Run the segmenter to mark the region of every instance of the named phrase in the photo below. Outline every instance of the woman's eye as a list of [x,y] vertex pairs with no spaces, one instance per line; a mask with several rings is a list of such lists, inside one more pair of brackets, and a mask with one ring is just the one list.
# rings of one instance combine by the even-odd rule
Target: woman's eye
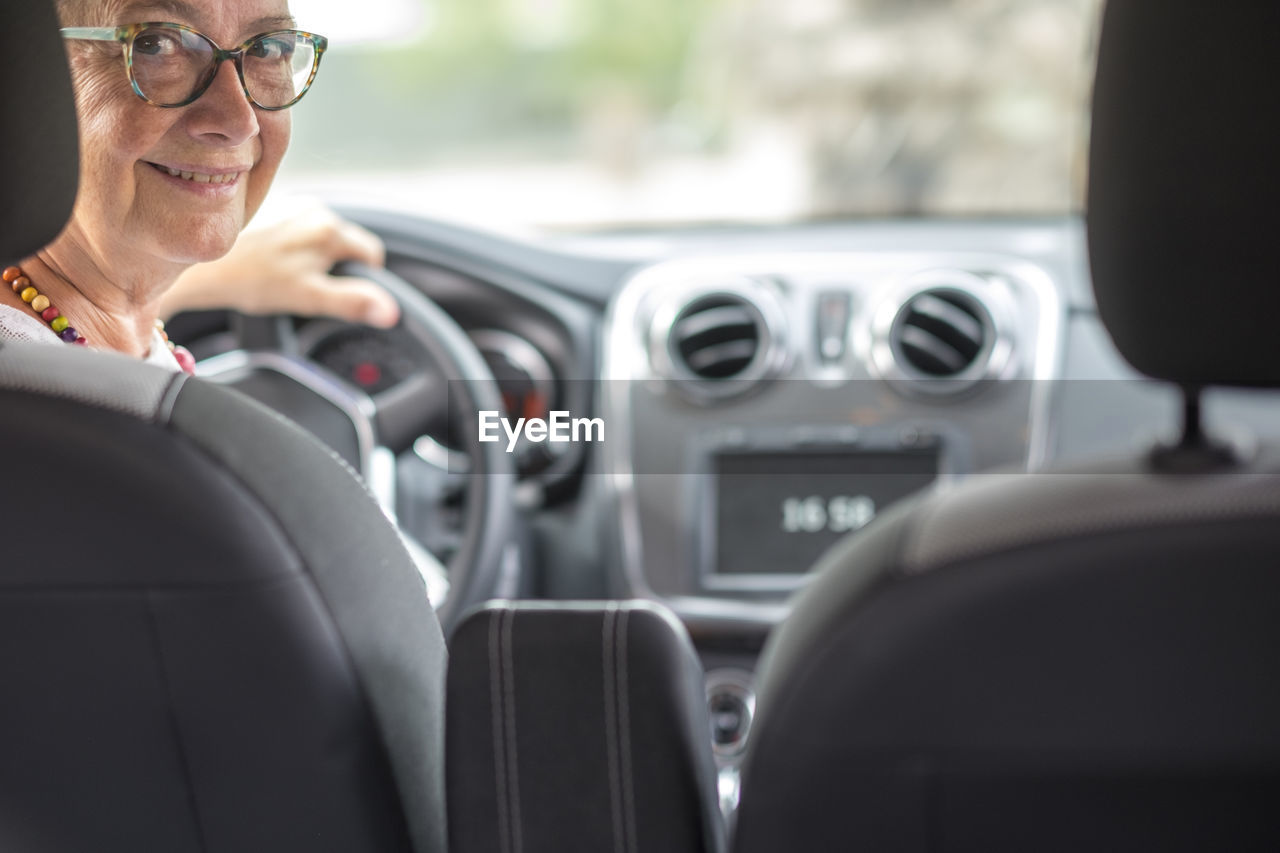
[[181,43],[180,37],[163,32],[149,31],[135,37],[133,49],[135,53],[140,53],[152,56],[171,56],[179,51]]
[[261,39],[253,43],[249,48],[248,55],[260,59],[276,60],[288,58],[292,55],[295,46],[292,40],[273,38],[269,39]]

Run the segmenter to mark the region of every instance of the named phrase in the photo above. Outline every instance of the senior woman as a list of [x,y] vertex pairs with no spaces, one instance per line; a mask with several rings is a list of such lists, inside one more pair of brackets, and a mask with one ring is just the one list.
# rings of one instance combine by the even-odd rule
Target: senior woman
[[[289,109],[308,91],[328,42],[323,37],[297,30],[284,0],[59,0],[57,6],[67,44],[81,137],[80,189],[69,224],[52,244],[2,273],[8,287],[0,289],[0,335],[117,350],[169,368],[193,369],[189,354],[168,345],[158,319],[176,309],[220,305],[258,310],[301,310],[343,314],[347,306],[325,301],[315,277],[341,256],[380,261],[382,248],[343,223],[283,227],[221,261],[222,267],[191,267],[225,257],[267,194],[290,139]],[[293,283],[282,295],[263,296],[259,284],[271,262]],[[374,304],[372,321],[384,326],[393,313]]]

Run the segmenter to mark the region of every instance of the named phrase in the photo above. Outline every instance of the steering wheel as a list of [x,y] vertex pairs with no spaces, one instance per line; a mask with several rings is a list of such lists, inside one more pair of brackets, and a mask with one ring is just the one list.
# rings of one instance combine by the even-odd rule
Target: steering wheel
[[[358,276],[376,282],[395,297],[401,308],[400,326],[419,344],[445,385],[412,379],[377,397],[370,397],[306,358],[297,345],[288,316],[236,317],[233,327],[239,350],[201,363],[200,375],[231,384],[286,415],[338,449],[363,475],[384,508],[394,519],[395,493],[395,455],[388,447],[421,432],[427,412],[440,410],[439,394],[447,394],[450,412],[463,413],[502,409],[499,389],[487,364],[463,329],[441,308],[404,279],[385,269],[349,262],[335,267],[335,275]],[[435,606],[447,637],[462,612],[495,594],[518,567],[516,546],[515,475],[513,463],[500,442],[481,442],[473,421],[458,430],[468,459],[466,510],[460,542],[447,567],[448,593]],[[405,534],[406,543],[431,587],[433,573],[443,577],[444,570],[426,550]],[[342,423],[350,433],[350,422],[355,424],[355,443],[336,436],[333,424]]]

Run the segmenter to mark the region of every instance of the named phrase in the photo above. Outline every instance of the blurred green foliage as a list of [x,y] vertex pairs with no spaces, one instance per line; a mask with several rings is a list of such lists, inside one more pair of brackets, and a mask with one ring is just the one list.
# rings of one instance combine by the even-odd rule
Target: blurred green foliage
[[472,201],[520,210],[531,221],[607,221],[814,217],[865,215],[1057,213],[1082,207],[1093,39],[1100,0],[419,0],[427,25],[420,34],[344,49],[342,32],[328,32],[332,46],[312,92],[294,112],[296,139],[285,169],[296,177],[398,189],[414,183],[413,199],[453,210]]
[[377,164],[389,168],[428,164],[445,155],[572,156],[581,141],[580,121],[596,98],[626,99],[650,113],[664,113],[679,98],[690,41],[719,0],[438,0],[429,7],[430,26],[417,42],[380,49],[373,46],[343,49],[341,33],[328,33],[332,43],[312,92],[295,113],[295,147],[291,167],[308,171]]

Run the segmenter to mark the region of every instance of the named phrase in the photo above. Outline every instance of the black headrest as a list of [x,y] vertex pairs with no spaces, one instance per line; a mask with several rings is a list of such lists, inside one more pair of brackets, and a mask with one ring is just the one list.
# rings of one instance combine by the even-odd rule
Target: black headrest
[[0,26],[0,114],[6,122],[0,138],[0,161],[6,203],[0,207],[0,263],[7,264],[25,257],[52,241],[64,227],[70,215],[78,184],[78,148],[77,123],[65,50],[51,0],[6,4]]
[[1268,0],[1110,0],[1103,23],[1094,96],[1087,221],[1093,281],[1100,315],[1124,357],[1145,374],[1189,385],[1280,386],[1280,344],[1275,329],[1280,312],[1280,3]]

